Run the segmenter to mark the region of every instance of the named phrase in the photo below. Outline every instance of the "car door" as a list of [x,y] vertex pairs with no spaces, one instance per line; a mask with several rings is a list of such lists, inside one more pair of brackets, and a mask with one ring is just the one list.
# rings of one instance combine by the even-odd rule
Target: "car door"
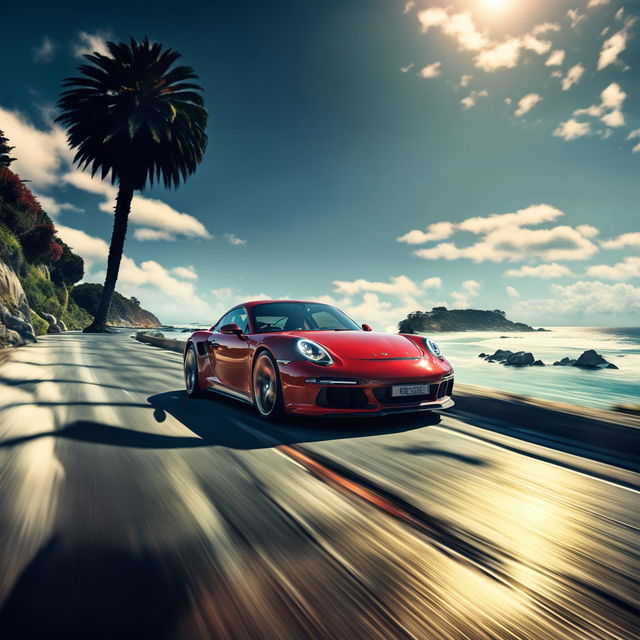
[[[248,324],[247,313],[243,306],[234,309],[224,316],[216,326],[209,339],[209,355],[217,382],[225,389],[239,392],[246,396],[250,395],[250,355],[248,341],[245,336],[248,331]],[[235,334],[222,334],[219,329],[226,324],[236,324],[243,330],[243,335],[239,336]]]

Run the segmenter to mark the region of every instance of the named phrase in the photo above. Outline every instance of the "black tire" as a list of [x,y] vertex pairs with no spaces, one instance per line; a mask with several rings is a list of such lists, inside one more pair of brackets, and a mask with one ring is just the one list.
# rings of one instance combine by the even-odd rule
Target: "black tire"
[[187,395],[192,398],[202,397],[203,393],[199,385],[197,371],[197,358],[198,358],[195,346],[191,343],[185,354],[183,366]]
[[259,353],[254,362],[252,377],[252,388],[254,405],[259,415],[264,419],[269,420],[273,420],[282,416],[283,412],[283,405],[282,388],[277,364],[269,352],[263,351]]

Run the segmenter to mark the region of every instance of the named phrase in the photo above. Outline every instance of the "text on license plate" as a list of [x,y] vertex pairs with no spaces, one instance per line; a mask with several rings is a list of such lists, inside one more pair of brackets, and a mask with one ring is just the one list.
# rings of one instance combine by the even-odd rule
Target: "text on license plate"
[[393,385],[391,388],[391,397],[397,397],[410,396],[425,395],[429,395],[430,385],[428,384],[411,384],[407,385]]

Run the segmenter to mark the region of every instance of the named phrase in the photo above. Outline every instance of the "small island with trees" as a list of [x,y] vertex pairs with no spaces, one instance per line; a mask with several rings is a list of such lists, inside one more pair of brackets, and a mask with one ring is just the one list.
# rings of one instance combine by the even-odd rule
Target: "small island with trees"
[[526,324],[519,322],[514,322],[506,318],[505,312],[501,310],[453,309],[449,311],[446,307],[435,307],[430,311],[416,311],[409,314],[406,318],[399,322],[399,332],[412,334],[430,331],[493,331],[516,332],[546,331],[546,329],[536,329]]

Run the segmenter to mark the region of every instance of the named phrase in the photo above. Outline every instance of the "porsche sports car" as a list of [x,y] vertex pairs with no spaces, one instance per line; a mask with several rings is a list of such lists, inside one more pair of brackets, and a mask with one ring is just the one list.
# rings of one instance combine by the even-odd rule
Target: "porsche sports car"
[[358,325],[336,307],[322,303],[285,300],[259,300],[235,306],[207,331],[195,331],[188,339],[184,355],[184,370],[187,394],[194,397],[213,391],[254,405],[263,418],[273,418],[283,413],[324,416],[373,415],[448,408],[452,406],[453,370],[434,341],[417,335],[373,332],[368,325]]

